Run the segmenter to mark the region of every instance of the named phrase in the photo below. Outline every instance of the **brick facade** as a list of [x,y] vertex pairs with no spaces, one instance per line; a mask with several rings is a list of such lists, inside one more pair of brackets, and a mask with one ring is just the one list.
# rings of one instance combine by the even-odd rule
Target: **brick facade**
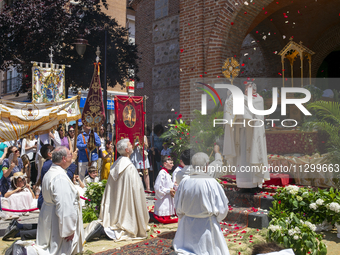
[[140,58],[138,75],[140,79],[144,84],[144,88],[141,89],[135,88],[135,95],[141,96],[146,94],[149,98],[146,102],[147,123],[151,129],[151,123],[157,124],[161,123],[166,125],[168,119],[175,119],[175,111],[179,112],[180,97],[179,96],[179,7],[179,0],[140,0],[134,2],[132,5],[136,12],[136,44],[138,48]]
[[[296,1],[286,0],[274,0],[249,1],[247,6],[244,0],[185,0],[169,1],[172,5],[171,10],[176,16],[179,9],[179,42],[180,56],[179,60],[180,76],[180,111],[187,120],[193,109],[200,109],[200,93],[192,89],[190,81],[196,79],[203,81],[213,78],[223,77],[221,70],[224,60],[229,57],[235,57],[240,63],[245,65],[241,69],[240,77],[261,77],[281,78],[282,69],[280,56],[276,54],[289,42],[289,38],[293,36],[295,42],[301,42],[316,53],[312,59],[312,76],[315,77],[318,69],[325,57],[340,46],[340,30],[337,0],[326,0],[322,2],[307,0]],[[136,37],[137,44],[141,47],[138,49],[144,53],[139,76],[143,79],[148,79],[148,83],[152,84],[151,70],[154,66],[155,54],[155,44],[152,40],[150,28],[152,23],[155,2],[151,0],[136,0],[136,21],[143,24],[136,28],[139,33],[143,33],[140,40]],[[300,61],[298,58],[294,67],[294,77],[300,77]],[[286,77],[290,75],[290,65],[286,59],[285,70]],[[308,76],[308,64],[305,58],[304,63],[304,77]],[[251,52],[256,48],[260,53]],[[176,66],[176,60],[171,65]],[[254,47],[251,46],[254,40]],[[248,53],[247,58],[244,53]]]

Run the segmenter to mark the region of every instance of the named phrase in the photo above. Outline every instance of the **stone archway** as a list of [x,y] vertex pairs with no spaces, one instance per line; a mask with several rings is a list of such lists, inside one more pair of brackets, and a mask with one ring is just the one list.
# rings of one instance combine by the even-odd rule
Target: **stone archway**
[[316,77],[317,72],[324,59],[332,52],[338,48],[339,48],[340,44],[340,24],[338,24],[334,26],[325,31],[319,38],[313,46],[312,49],[316,54],[313,56],[312,61],[312,77]]
[[[337,0],[327,0],[321,3],[310,0],[299,1],[283,0],[264,0],[260,3],[248,1],[248,5],[244,4],[244,0],[216,0],[180,0],[180,47],[181,51],[180,60],[180,107],[186,119],[196,102],[200,98],[199,93],[190,91],[190,80],[197,79],[213,78],[222,77],[221,70],[224,59],[235,56],[239,61],[242,44],[247,35],[251,34],[254,38],[258,38],[259,34],[254,34],[254,28],[261,27],[277,31],[277,38],[271,37],[272,42],[257,39],[263,54],[267,71],[264,77],[280,77],[282,70],[279,57],[273,54],[273,47],[278,53],[288,42],[289,38],[294,35],[294,41],[300,42],[318,54],[312,60],[314,76],[323,59],[334,49],[336,41],[340,40],[340,33],[334,30],[328,34],[339,39],[326,39],[328,35],[324,34],[325,30],[338,22],[338,12],[336,12]],[[289,9],[295,13],[294,19],[298,20],[300,26],[295,28],[285,25],[286,19],[283,14]],[[322,46],[321,40],[327,41],[328,46]],[[320,6],[327,11],[319,13]],[[308,20],[308,16],[317,18]],[[303,15],[298,11],[304,9]],[[309,6],[305,8],[307,1]],[[294,71],[294,75],[300,73]],[[187,100],[190,95],[192,99]]]
[[[254,6],[251,2],[249,5],[245,5],[243,1],[237,1],[238,5],[232,5],[228,2],[225,2],[218,14],[212,30],[211,29],[209,40],[207,40],[206,61],[206,69],[208,73],[213,73],[213,75],[219,75],[222,64],[225,58],[232,56],[240,57],[239,55],[244,38],[258,25],[269,16],[274,13],[279,9],[287,6],[291,4],[291,1],[287,0],[280,1],[279,5],[273,0],[263,0],[260,6],[257,2]],[[215,54],[217,52],[221,53],[218,59]],[[263,15],[260,15],[262,11]]]

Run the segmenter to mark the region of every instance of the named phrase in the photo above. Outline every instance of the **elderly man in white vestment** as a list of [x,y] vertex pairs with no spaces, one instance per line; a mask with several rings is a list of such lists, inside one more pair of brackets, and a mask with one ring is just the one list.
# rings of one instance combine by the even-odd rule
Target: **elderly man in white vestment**
[[[224,119],[228,121],[225,128],[223,154],[231,165],[236,167],[236,182],[238,188],[246,189],[249,191],[254,188],[261,187],[263,182],[270,179],[269,171],[263,168],[264,165],[268,170],[266,138],[264,124],[260,126],[264,119],[264,115],[256,115],[251,112],[248,107],[248,89],[252,97],[252,102],[255,109],[260,110],[264,110],[264,104],[263,99],[256,91],[256,84],[252,82],[247,82],[244,97],[244,105],[245,111],[244,115],[233,115],[233,97],[231,96],[226,100],[224,110]],[[251,122],[252,127],[248,125],[248,120],[257,119]],[[251,171],[250,169],[256,169],[256,171]],[[236,124],[231,125],[231,121]]]
[[114,163],[111,168],[102,200],[99,219],[102,220],[102,224],[107,235],[116,241],[138,238],[146,238],[149,219],[149,214],[147,208],[146,199],[143,186],[137,170],[129,158],[133,151],[129,139],[122,139],[117,144],[117,150],[121,155]]
[[44,200],[39,216],[38,224],[36,246],[30,241],[19,241],[16,243],[27,248],[27,255],[57,255],[61,254],[70,255],[79,253],[83,251],[84,233],[82,217],[82,210],[80,204],[80,197],[76,188],[66,173],[66,170],[71,163],[73,155],[66,147],[60,146],[53,151],[52,158],[52,166],[45,175],[42,184],[42,193]]
[[229,250],[219,224],[227,215],[228,211],[228,200],[220,184],[206,172],[209,162],[209,158],[207,154],[200,152],[194,155],[192,159],[192,164],[193,170],[190,174],[190,178],[184,178],[180,183],[177,191],[175,195],[175,206],[177,215],[180,219],[175,237],[173,243],[174,248],[177,254],[211,254],[220,255],[218,254],[229,255]]

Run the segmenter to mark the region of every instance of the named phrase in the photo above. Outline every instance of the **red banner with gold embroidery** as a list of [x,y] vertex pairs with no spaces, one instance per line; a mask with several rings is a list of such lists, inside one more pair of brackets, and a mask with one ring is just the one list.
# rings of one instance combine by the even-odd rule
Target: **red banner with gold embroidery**
[[130,142],[134,146],[137,141],[142,145],[144,141],[143,136],[144,138],[144,122],[143,101],[143,97],[139,96],[115,96],[115,113],[116,133],[116,137],[117,141],[118,141],[124,138],[129,138]]

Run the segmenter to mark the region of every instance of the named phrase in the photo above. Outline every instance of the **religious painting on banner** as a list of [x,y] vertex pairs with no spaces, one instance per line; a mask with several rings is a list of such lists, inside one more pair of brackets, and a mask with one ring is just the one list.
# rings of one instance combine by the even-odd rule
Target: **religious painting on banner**
[[144,122],[143,101],[143,97],[139,96],[115,96],[115,113],[116,133],[116,137],[117,141],[118,141],[124,138],[128,138],[133,146],[137,143],[143,146],[144,140]]
[[99,127],[104,124],[105,120],[105,112],[103,100],[102,96],[102,92],[100,78],[100,63],[96,62],[98,63],[94,63],[94,72],[90,86],[89,90],[84,107],[82,115],[82,121],[83,125],[88,126],[93,128],[95,127]]
[[47,133],[54,127],[62,123],[78,120],[81,116],[81,114],[77,96],[69,99],[63,100],[57,102],[41,103],[36,103],[18,102],[0,99],[0,142],[15,140],[26,137],[29,135],[39,135]]
[[34,62],[32,69],[32,103],[47,103],[60,101],[65,99],[65,65],[59,65],[47,63],[40,63]]

